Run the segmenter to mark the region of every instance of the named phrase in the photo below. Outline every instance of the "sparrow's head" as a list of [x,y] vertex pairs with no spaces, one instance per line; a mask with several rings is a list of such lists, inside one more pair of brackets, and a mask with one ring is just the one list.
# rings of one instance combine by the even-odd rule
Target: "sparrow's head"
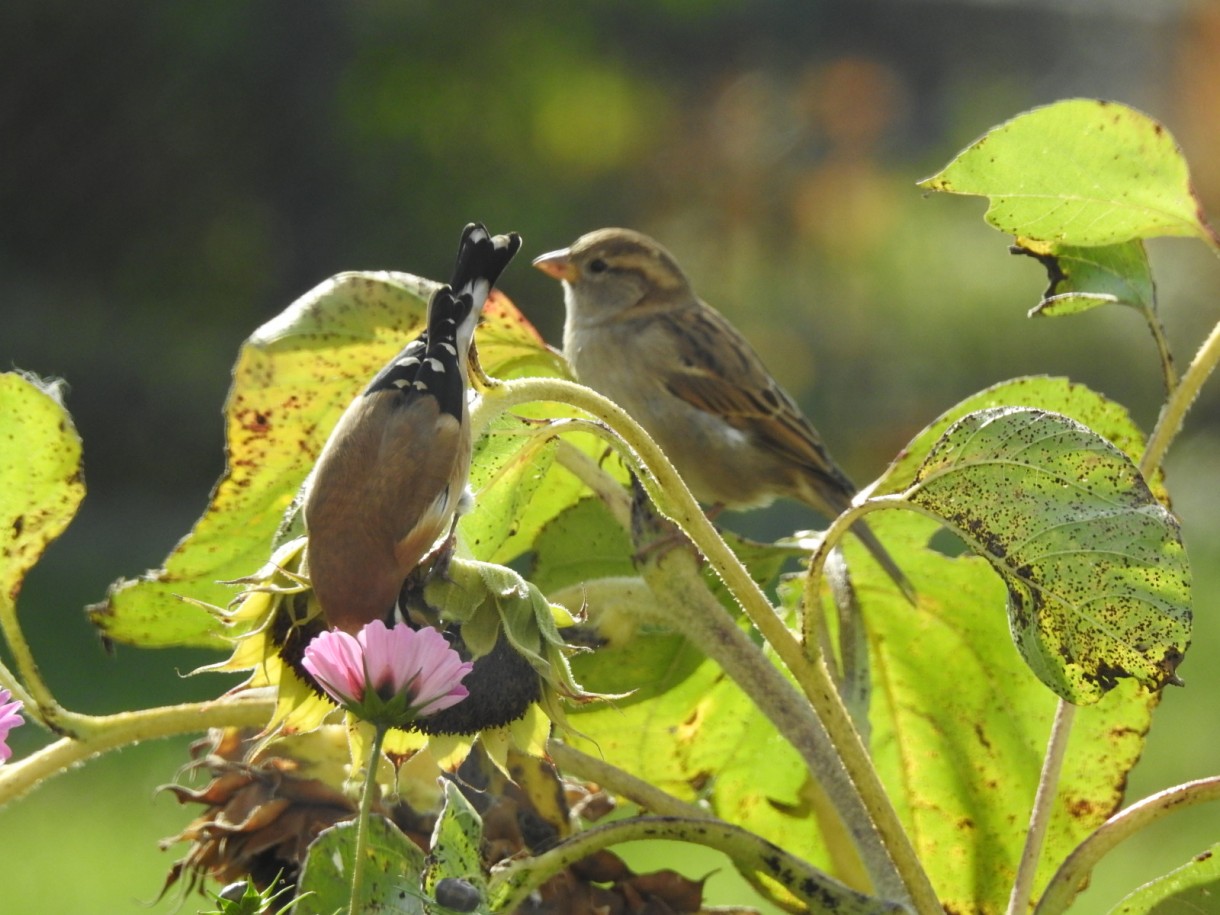
[[596,322],[613,318],[645,301],[655,305],[670,300],[682,300],[691,298],[689,281],[671,254],[653,239],[632,230],[620,228],[604,228],[584,235],[569,247],[542,255],[533,261],[534,266],[564,283],[566,300],[570,318],[582,322]]

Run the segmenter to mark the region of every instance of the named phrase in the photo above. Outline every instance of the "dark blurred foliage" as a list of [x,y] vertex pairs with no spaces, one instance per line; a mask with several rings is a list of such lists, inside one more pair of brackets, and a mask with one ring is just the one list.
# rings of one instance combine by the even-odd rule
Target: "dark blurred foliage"
[[[122,664],[106,662],[77,611],[116,578],[156,565],[199,513],[223,464],[220,412],[236,347],[254,328],[317,283],[340,270],[390,268],[444,276],[461,226],[471,219],[524,234],[526,249],[501,284],[551,341],[560,339],[560,291],[526,261],[595,227],[622,223],[654,234],[674,251],[703,295],[737,322],[816,421],[837,459],[863,484],[926,422],[977,388],[1022,373],[1069,374],[1128,404],[1148,429],[1161,402],[1153,348],[1134,314],[1117,308],[1067,320],[1026,320],[1046,280],[1035,262],[1007,255],[1005,239],[981,223],[982,201],[923,197],[914,185],[984,130],[1034,105],[1081,94],[1125,101],[1163,120],[1183,145],[1207,208],[1220,212],[1220,8],[1207,0],[958,0],[606,0],[583,3],[288,0],[181,2],[9,0],[0,21],[0,362],[69,381],[69,406],[83,435],[90,494],[79,519],[31,579],[22,605],[44,670],[65,701],[91,711],[215,693],[214,677],[182,682],[173,673],[206,659],[122,649]],[[1170,335],[1184,363],[1215,320],[1219,275],[1199,246],[1178,240],[1152,245]],[[1195,472],[1170,480],[1187,521],[1215,535],[1213,487],[1204,482],[1217,456],[1216,395],[1209,390],[1192,415],[1181,461]],[[798,506],[783,506],[733,523],[766,535],[814,523]]]
[[[458,228],[470,218],[522,232],[531,256],[601,225],[624,224],[648,230],[673,248],[704,295],[737,321],[814,417],[840,461],[863,483],[922,425],[971,390],[1011,375],[1040,371],[1070,373],[1129,403],[1148,426],[1158,403],[1150,347],[1132,315],[1100,313],[1068,322],[1027,322],[1022,315],[1044,283],[1036,265],[1007,257],[1003,239],[980,224],[981,202],[922,198],[913,185],[982,130],[1034,104],[1077,94],[1123,99],[1165,119],[1186,146],[1207,200],[1220,193],[1215,157],[1220,17],[1207,4],[1076,3],[1062,13],[1048,5],[911,2],[608,2],[587,4],[367,2],[9,3],[1,32],[0,298],[3,363],[68,379],[71,408],[84,437],[91,494],[79,522],[49,559],[62,561],[55,588],[70,588],[62,566],[79,567],[85,590],[48,596],[56,611],[98,597],[109,579],[154,565],[198,513],[223,464],[219,415],[236,346],[255,327],[322,279],[341,270],[395,268],[436,276],[445,273]],[[562,323],[558,289],[521,259],[502,284],[552,341]],[[1171,278],[1170,328],[1191,345],[1208,321],[1175,313],[1191,286]],[[742,522],[766,533],[810,523],[799,507]]]

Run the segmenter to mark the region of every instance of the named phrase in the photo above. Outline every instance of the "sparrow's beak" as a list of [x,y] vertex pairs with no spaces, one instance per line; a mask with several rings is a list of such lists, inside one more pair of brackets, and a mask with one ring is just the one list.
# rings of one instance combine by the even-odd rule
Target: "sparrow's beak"
[[533,260],[532,265],[557,280],[572,282],[577,279],[577,271],[569,256],[569,249],[565,248],[544,254]]

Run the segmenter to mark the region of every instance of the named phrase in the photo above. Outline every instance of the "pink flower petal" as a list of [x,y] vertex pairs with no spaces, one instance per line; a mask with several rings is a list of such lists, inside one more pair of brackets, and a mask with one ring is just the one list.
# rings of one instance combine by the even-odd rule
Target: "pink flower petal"
[[314,678],[322,688],[342,704],[357,704],[363,699],[365,692],[365,678],[364,655],[361,645],[356,638],[341,630],[328,630],[315,637],[305,649],[302,665]]
[[19,701],[10,701],[12,695],[8,690],[0,689],[0,763],[6,762],[11,756],[11,750],[6,743],[9,731],[23,724],[24,720],[19,713],[23,703]]
[[387,696],[397,694],[400,690],[395,683],[396,666],[399,662],[396,657],[394,632],[400,627],[395,626],[393,630],[388,629],[382,620],[375,620],[364,627],[356,637],[363,651],[363,663],[370,687],[380,695]]
[[[446,693],[430,699],[417,698],[416,714],[421,717],[434,714],[455,705],[468,697],[469,693],[467,688],[459,684],[453,687]],[[466,662],[464,666],[471,668],[472,664]],[[469,673],[469,668],[462,675]]]
[[418,662],[412,665],[410,689],[412,696],[412,704],[420,715],[435,713],[455,704],[468,696],[468,691],[461,684],[461,680],[470,673],[473,666],[472,662],[463,662],[441,633],[431,628],[425,628],[416,633],[416,645],[419,651]]
[[449,647],[439,632],[428,630],[435,633],[439,642],[444,643],[444,650],[435,654],[435,660],[429,669],[420,671],[419,679],[413,685],[413,704],[421,715],[431,714],[452,706],[469,696],[468,690],[460,682],[472,671],[473,663],[462,661],[459,655]]
[[338,630],[321,633],[306,647],[303,666],[325,691],[355,713],[394,726],[400,726],[419,716],[438,712],[455,704],[470,695],[460,681],[474,668],[472,662],[464,662],[440,632],[429,626],[416,630],[402,622],[390,629],[378,619],[366,625],[355,637]]
[[397,687],[399,692],[410,691],[414,694],[412,684],[419,678],[421,671],[435,664],[438,657],[443,657],[442,652],[450,651],[448,643],[438,631],[429,627],[414,630],[404,627],[399,636],[400,665],[398,671]]

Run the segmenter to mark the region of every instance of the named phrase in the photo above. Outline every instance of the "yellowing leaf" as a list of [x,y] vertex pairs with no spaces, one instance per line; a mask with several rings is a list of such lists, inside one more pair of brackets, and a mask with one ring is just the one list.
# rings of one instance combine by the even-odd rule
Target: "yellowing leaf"
[[6,628],[14,623],[15,603],[26,573],[36,564],[49,543],[58,537],[75,515],[85,491],[82,472],[80,439],[55,385],[17,372],[0,373],[0,621]]
[[[535,524],[522,527],[522,517],[538,497],[551,499],[556,495],[550,487],[543,488],[544,481],[566,479],[575,484],[570,475],[551,474],[557,441],[542,428],[515,417],[503,415],[494,419],[485,435],[475,445],[470,482],[475,498],[475,507],[461,522],[462,541],[477,557],[493,562],[508,562],[528,549],[537,529]],[[574,499],[576,486],[571,485],[566,488]]]
[[[149,646],[182,645],[224,646],[223,634],[214,616],[179,597],[223,607],[236,591],[224,582],[251,574],[267,560],[275,533],[340,414],[374,374],[422,329],[428,298],[438,284],[406,273],[343,273],[319,285],[253,333],[240,349],[225,410],[227,467],[201,519],[168,556],[163,567],[138,579],[115,582],[106,601],[90,609],[91,619],[112,639]],[[485,308],[487,327],[476,333],[484,368],[492,374],[550,367],[556,359],[521,315],[503,295],[494,291]]]
[[508,379],[530,376],[566,377],[568,373],[567,365],[562,356],[548,347],[539,333],[507,297],[495,289],[485,305],[476,337],[480,363],[489,374],[498,379]]
[[[867,550],[850,537],[843,547],[858,587],[872,661],[871,754],[890,795],[947,912],[1003,913],[1023,845],[1056,700],[1028,671],[1009,637],[1003,606],[1005,585],[986,561],[970,553],[952,558],[922,547],[939,527],[936,521],[913,512],[895,511],[870,515],[870,524],[915,584],[921,603],[915,609],[876,599],[887,579],[883,570],[864,561]],[[1094,705],[1079,709],[1055,800],[1037,885],[1043,885],[1063,857],[1120,806],[1129,771],[1138,760],[1158,697],[1127,679]]]

